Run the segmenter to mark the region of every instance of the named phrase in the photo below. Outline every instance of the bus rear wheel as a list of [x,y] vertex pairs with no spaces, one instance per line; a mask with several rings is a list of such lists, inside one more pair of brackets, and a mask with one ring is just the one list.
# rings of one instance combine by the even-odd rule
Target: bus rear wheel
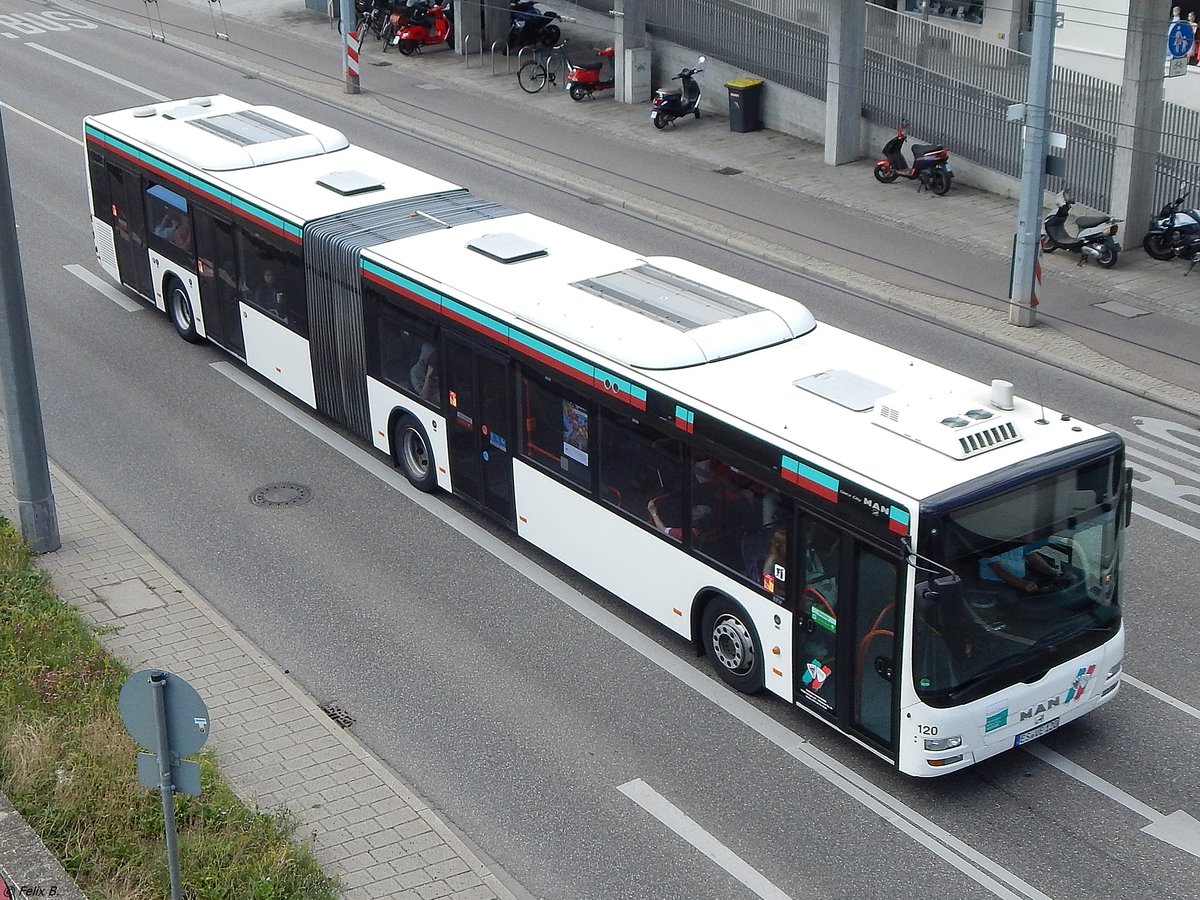
[[397,462],[403,473],[413,486],[424,492],[433,492],[437,486],[437,481],[433,455],[430,449],[429,441],[423,426],[411,415],[406,414],[399,417],[394,427],[393,444]]
[[195,318],[190,298],[182,283],[176,278],[172,277],[169,281],[167,287],[167,308],[173,324],[178,334],[185,340],[191,343],[198,343],[202,341],[196,329]]
[[750,618],[739,605],[724,597],[716,597],[708,605],[703,616],[703,636],[705,652],[718,675],[738,691],[749,694],[757,693],[763,689],[763,669],[761,645]]

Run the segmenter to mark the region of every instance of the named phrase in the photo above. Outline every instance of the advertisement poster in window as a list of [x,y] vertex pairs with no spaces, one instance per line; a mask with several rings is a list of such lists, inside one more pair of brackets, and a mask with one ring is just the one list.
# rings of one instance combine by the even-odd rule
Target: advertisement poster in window
[[589,448],[588,413],[586,409],[570,401],[563,400],[563,450],[564,456],[585,466],[589,465]]

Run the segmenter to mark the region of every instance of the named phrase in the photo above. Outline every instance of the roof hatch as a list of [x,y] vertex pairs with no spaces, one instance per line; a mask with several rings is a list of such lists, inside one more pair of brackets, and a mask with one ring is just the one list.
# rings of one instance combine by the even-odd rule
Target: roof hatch
[[687,278],[644,263],[633,268],[577,282],[573,286],[589,292],[681,331],[685,331],[759,311],[762,307]]

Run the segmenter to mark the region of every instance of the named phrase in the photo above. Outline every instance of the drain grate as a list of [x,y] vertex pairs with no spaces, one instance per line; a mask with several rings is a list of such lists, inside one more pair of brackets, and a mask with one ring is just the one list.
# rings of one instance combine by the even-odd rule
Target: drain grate
[[320,707],[334,722],[344,729],[353,726],[356,722],[355,718],[339,706],[335,704],[325,704]]
[[252,492],[249,498],[253,504],[263,507],[287,507],[301,505],[312,499],[312,491],[309,487],[296,483],[272,483],[259,488]]
[[722,167],[713,171],[717,174],[730,176],[735,175],[742,174],[743,170],[730,167]]

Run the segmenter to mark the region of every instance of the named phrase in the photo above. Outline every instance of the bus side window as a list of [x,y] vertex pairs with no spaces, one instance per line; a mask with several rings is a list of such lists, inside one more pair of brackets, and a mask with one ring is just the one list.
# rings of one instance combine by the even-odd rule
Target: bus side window
[[377,310],[376,327],[378,358],[377,367],[372,373],[382,381],[403,392],[416,397],[434,408],[440,408],[440,363],[432,327],[407,313],[385,302],[375,304]]
[[93,215],[100,220],[109,224],[113,223],[113,205],[107,169],[103,160],[96,152],[92,151],[88,155],[89,176],[92,194]]
[[652,523],[649,504],[653,501],[659,516],[668,528],[682,528],[684,515],[682,446],[677,439],[664,436],[633,418],[605,410],[601,413],[600,452],[600,496],[605,502],[621,508],[647,523]]
[[305,280],[299,253],[289,242],[254,228],[243,227],[239,232],[239,250],[241,258],[241,270],[246,280],[244,299],[250,305],[304,337],[308,337],[308,322]]
[[546,377],[526,372],[521,379],[523,426],[523,452],[526,458],[540,467],[552,471],[590,492],[594,459],[591,426],[593,409],[580,398]]
[[190,211],[186,198],[163,185],[150,182],[144,193],[146,218],[150,231],[149,239],[153,248],[169,255],[176,255],[179,251],[192,256],[194,244]]
[[693,466],[693,504],[702,504],[711,510],[710,518],[697,543],[698,551],[774,594],[784,594],[783,583],[787,578],[786,549],[786,519],[783,514],[783,501],[778,492],[750,477],[722,459],[697,454]]

